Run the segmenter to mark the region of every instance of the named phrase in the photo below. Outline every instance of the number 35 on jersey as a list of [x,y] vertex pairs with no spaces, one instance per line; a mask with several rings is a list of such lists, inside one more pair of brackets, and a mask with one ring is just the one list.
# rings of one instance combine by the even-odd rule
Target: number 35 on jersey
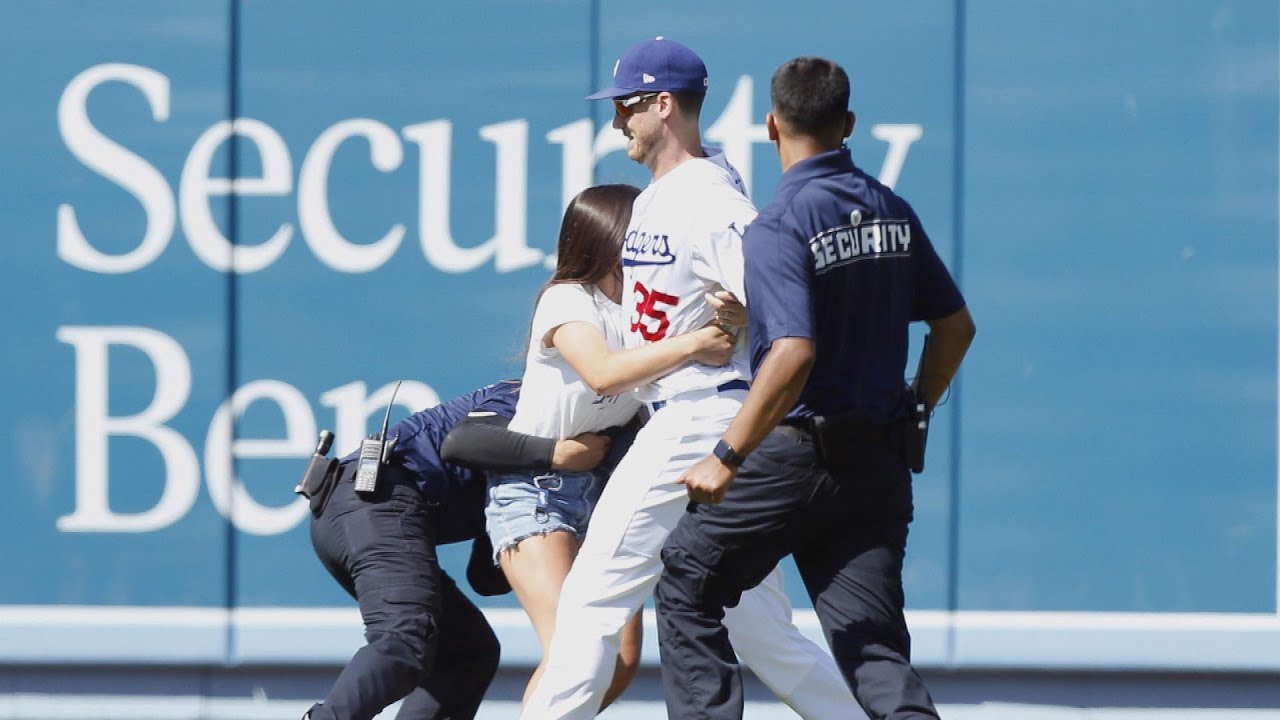
[[666,311],[678,305],[678,297],[656,290],[647,289],[641,282],[636,282],[633,289],[635,300],[635,310],[630,319],[630,331],[641,335],[646,341],[655,342],[665,337],[670,324]]

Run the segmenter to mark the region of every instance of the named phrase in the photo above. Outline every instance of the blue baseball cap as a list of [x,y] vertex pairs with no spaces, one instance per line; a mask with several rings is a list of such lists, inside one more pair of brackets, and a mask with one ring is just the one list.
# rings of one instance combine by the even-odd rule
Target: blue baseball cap
[[708,85],[708,75],[705,65],[698,55],[687,47],[659,36],[655,39],[643,41],[628,48],[615,63],[612,85],[588,96],[588,100],[610,99],[646,92],[677,92],[706,93]]

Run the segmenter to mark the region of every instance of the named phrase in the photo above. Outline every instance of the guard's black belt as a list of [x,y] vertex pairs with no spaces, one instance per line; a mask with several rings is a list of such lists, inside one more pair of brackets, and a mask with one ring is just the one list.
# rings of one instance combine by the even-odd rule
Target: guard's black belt
[[797,440],[813,440],[821,463],[831,469],[850,467],[856,462],[860,451],[865,452],[871,442],[878,449],[891,442],[903,427],[903,420],[897,420],[886,423],[872,423],[847,417],[837,417],[811,416],[785,418],[774,431]]

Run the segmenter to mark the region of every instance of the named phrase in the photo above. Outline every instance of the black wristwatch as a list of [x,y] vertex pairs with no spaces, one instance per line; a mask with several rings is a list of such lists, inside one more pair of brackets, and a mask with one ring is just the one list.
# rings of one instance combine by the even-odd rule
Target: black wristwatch
[[736,452],[725,440],[721,439],[714,448],[713,455],[721,461],[725,465],[731,468],[738,468],[745,460],[747,457]]

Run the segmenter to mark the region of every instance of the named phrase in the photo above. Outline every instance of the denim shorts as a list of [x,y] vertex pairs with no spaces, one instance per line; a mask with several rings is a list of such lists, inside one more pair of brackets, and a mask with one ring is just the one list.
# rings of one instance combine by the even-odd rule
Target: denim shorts
[[590,518],[603,490],[604,479],[590,472],[553,472],[545,474],[516,473],[512,474],[490,474],[488,481],[488,496],[485,510],[487,531],[494,549],[495,562],[500,553],[515,546],[524,539],[557,531],[568,531],[580,538],[585,535]]

